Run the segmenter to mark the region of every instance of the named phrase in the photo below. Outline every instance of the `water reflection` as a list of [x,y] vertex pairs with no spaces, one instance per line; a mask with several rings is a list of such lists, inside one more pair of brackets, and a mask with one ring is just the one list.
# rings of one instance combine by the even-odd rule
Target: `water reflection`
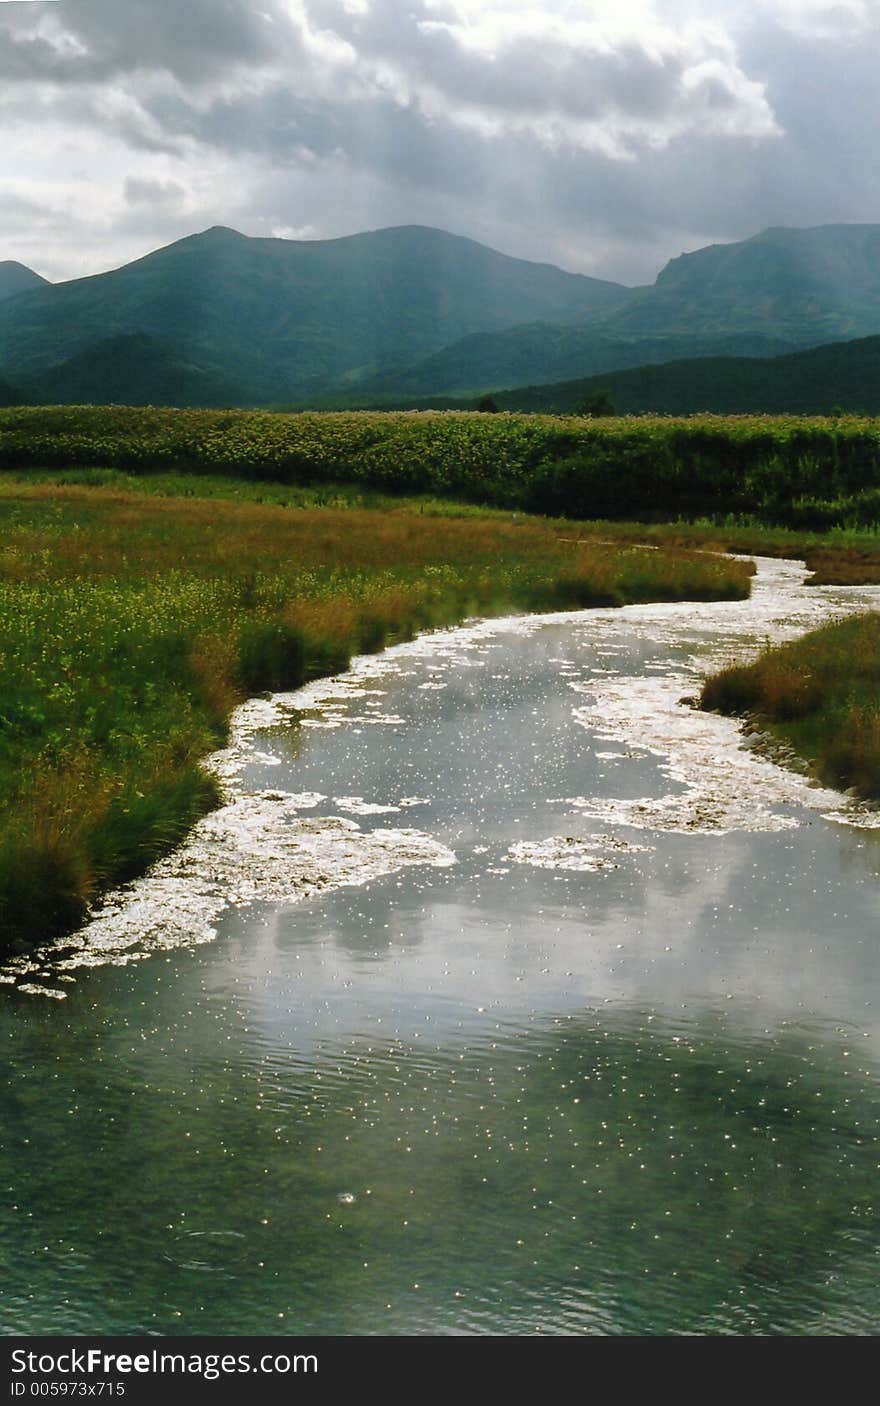
[[[880,1111],[863,1051],[794,1029],[747,1038],[721,1015],[671,1022],[646,1012],[617,1009],[480,1022],[461,1013],[457,1037],[394,1033],[374,1023],[343,1038],[318,1037],[310,1050],[253,1025],[252,995],[207,999],[215,1038],[192,1038],[185,990],[163,981],[127,1026],[84,1010],[75,1028],[51,1022],[25,1042],[4,1095],[2,1185],[20,1188],[6,1213],[16,1241],[3,1273],[4,1332],[423,1334],[869,1334],[877,1325],[875,1192]],[[31,1057],[56,1074],[49,1083],[32,1075]]]

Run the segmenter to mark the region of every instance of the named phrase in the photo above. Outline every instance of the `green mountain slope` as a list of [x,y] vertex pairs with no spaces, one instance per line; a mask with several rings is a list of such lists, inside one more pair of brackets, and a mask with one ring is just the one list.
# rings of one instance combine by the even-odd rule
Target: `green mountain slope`
[[880,334],[880,225],[843,225],[806,229],[771,229],[736,244],[712,246],[670,261],[653,286],[632,290],[630,297],[600,322],[578,327],[525,326],[469,337],[405,368],[395,368],[365,382],[357,389],[376,398],[462,395],[527,384],[538,385],[678,359],[712,356],[772,356],[833,341]]
[[112,272],[38,289],[0,306],[0,364],[21,379],[35,380],[54,366],[113,336],[140,332],[186,348],[185,355],[235,380],[240,403],[273,403],[345,384],[388,364],[413,361],[472,332],[498,329],[536,318],[571,323],[607,314],[630,295],[622,286],[564,272],[554,267],[506,257],[472,241],[415,225],[326,241],[251,239],[221,227],[191,236]]
[[670,261],[651,289],[637,290],[629,303],[607,319],[608,334],[631,336],[760,332],[805,345],[880,333],[880,225],[833,225],[809,229],[772,228],[739,243],[711,246]]
[[141,333],[122,333],[99,342],[31,381],[29,387],[32,398],[49,404],[118,404],[203,407],[207,408],[232,406],[240,403],[238,383],[215,368],[201,364],[187,357],[176,344]]
[[[505,256],[470,240],[415,225],[324,241],[254,240],[222,227],[193,235],[110,273],[50,286],[20,266],[0,265],[0,280],[31,279],[31,286],[0,300],[0,369],[16,385],[39,388],[40,396],[203,405],[384,404],[562,382],[694,358],[769,357],[831,342],[880,335],[880,225],[838,225],[805,230],[771,229],[737,244],[712,246],[671,261],[651,288],[630,289]],[[690,387],[651,389],[669,404],[722,405],[718,367],[690,375]],[[754,409],[762,389],[730,371],[722,379],[741,404]],[[838,386],[821,401],[850,405],[847,388]],[[805,391],[810,409],[822,387]],[[644,402],[643,373],[634,396]],[[807,371],[792,373],[806,387]],[[793,380],[784,395],[798,394]]]
[[620,414],[653,412],[679,415],[704,411],[720,413],[829,413],[837,409],[880,415],[880,336],[833,344],[774,358],[703,358],[637,368],[558,384],[516,388],[496,393],[494,399],[501,409],[571,413],[596,391],[606,391]]
[[23,292],[43,286],[50,286],[46,280],[24,265],[15,261],[0,261],[0,302]]
[[0,378],[0,406],[10,406],[28,404],[31,400],[31,396],[11,384],[3,378]]
[[475,334],[408,367],[395,368],[361,382],[350,392],[358,401],[464,395],[525,383],[540,384],[657,362],[661,363],[683,356],[769,356],[792,350],[791,343],[759,333],[700,336],[660,336],[626,339],[609,337],[603,326],[568,327],[546,324],[530,324],[495,333]]

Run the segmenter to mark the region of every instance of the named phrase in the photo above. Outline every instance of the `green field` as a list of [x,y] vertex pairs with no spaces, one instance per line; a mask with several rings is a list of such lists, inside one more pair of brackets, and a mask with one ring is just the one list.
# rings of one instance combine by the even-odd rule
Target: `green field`
[[754,523],[803,531],[871,527],[880,521],[880,420],[855,417],[698,416],[591,419],[535,415],[464,412],[338,412],[290,414],[111,407],[53,407],[0,409],[0,468],[110,467],[129,472],[184,471],[294,484],[350,484],[371,492],[429,495],[543,514],[662,522],[679,518],[735,516]]
[[[328,413],[303,415],[85,407],[0,410],[0,654],[0,929],[7,948],[66,931],[107,887],[141,872],[218,799],[199,761],[222,741],[232,707],[253,692],[291,687],[344,667],[352,655],[476,613],[573,607],[650,599],[729,598],[747,593],[750,567],[693,548],[804,557],[818,581],[880,581],[880,421],[702,417],[694,420],[590,420],[503,414]],[[790,738],[824,775],[874,794],[870,771],[828,761],[817,739],[853,730],[857,711],[866,738],[877,725],[867,690],[854,713],[842,695],[811,724],[799,721]],[[705,696],[711,706],[762,708],[760,699],[727,690]],[[847,635],[833,668],[847,678]]]

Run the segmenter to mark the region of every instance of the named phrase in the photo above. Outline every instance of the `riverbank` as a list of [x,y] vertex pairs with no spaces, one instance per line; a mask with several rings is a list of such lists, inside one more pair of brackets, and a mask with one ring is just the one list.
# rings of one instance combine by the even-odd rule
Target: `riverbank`
[[581,540],[555,523],[512,514],[431,514],[407,508],[323,507],[199,497],[199,480],[178,476],[175,493],[162,496],[104,484],[23,483],[0,480],[0,652],[2,656],[0,763],[0,931],[7,952],[70,930],[105,889],[141,873],[219,801],[217,785],[201,768],[201,759],[223,743],[230,713],[247,695],[289,688],[345,669],[351,657],[474,614],[560,609],[661,599],[739,599],[748,594],[751,565],[677,548],[664,551]]
[[703,685],[700,700],[702,708],[748,717],[752,726],[766,731],[806,761],[819,781],[840,789],[850,789],[866,800],[880,800],[880,613],[874,612],[826,625],[794,641],[767,649],[751,664],[729,666],[710,677]]

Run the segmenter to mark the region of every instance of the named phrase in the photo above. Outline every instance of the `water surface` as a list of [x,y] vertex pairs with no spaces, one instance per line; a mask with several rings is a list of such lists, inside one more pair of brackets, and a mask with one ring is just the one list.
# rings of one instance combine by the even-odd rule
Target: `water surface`
[[708,663],[878,599],[880,591],[804,588],[795,565],[766,562],[750,603],[642,607],[480,625],[403,645],[342,679],[241,711],[229,751],[216,759],[230,802],[149,878],[118,896],[78,938],[1,972],[0,1329],[7,1333],[423,1335],[873,1335],[880,1321],[876,1200],[880,1062],[877,816],[743,748],[736,725],[687,706]]

